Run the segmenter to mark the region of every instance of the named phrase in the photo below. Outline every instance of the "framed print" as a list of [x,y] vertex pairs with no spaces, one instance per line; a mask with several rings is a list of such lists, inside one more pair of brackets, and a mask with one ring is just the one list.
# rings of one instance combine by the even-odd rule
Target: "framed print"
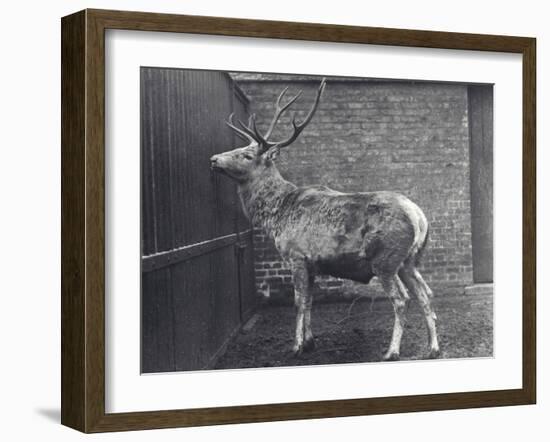
[[84,432],[97,432],[529,404],[536,399],[535,298],[536,253],[535,244],[535,40],[530,38],[97,10],[87,10],[62,18],[62,423]]

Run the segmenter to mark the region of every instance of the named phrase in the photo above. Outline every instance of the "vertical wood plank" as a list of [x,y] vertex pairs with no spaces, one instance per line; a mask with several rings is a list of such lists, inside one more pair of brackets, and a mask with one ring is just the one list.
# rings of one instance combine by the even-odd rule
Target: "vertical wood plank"
[[468,94],[469,104],[468,108],[470,135],[470,178],[473,268],[474,282],[481,283],[493,281],[493,85],[477,85],[468,87]]
[[142,255],[148,255],[153,253],[157,250],[156,237],[156,219],[154,193],[154,179],[153,168],[155,160],[153,153],[153,134],[152,121],[153,105],[152,98],[153,94],[152,81],[153,81],[151,68],[141,68],[140,73],[140,134],[141,156],[140,160],[141,172],[141,227]]
[[175,363],[174,320],[174,308],[172,294],[172,285],[171,268],[166,268],[157,271],[143,274],[142,279],[142,289],[143,293],[142,300],[142,364],[141,371],[145,373],[174,371],[176,367]]
[[151,87],[153,91],[152,104],[152,153],[154,160],[153,166],[154,180],[154,195],[156,227],[155,231],[157,248],[156,252],[171,250],[173,243],[172,191],[171,180],[171,164],[172,160],[171,155],[170,135],[172,130],[172,125],[170,109],[170,96],[169,81],[166,70],[151,69],[151,76],[152,80]]

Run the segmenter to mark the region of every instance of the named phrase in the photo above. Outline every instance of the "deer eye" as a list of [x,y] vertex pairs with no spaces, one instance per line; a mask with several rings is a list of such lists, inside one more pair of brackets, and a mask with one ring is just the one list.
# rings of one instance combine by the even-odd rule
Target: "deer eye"
[[248,160],[252,160],[254,158],[249,154],[243,154],[243,157]]

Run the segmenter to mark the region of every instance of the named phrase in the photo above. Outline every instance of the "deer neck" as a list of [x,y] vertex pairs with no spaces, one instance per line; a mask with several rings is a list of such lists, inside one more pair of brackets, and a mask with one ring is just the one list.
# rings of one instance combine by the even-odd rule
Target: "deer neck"
[[281,210],[284,205],[285,198],[294,190],[297,188],[294,184],[284,179],[280,174],[276,167],[272,165],[265,170],[261,175],[245,183],[239,185],[238,191],[244,211],[254,226],[264,228],[268,233],[272,233],[276,227],[277,221],[281,215]]

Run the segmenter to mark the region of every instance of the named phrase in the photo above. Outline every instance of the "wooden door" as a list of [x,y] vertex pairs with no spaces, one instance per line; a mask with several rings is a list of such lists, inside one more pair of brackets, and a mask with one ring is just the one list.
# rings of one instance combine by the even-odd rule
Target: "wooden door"
[[152,68],[141,68],[142,263],[142,369],[143,373],[202,369],[211,367],[230,339],[254,308],[255,302],[253,279],[252,237],[249,223],[240,212],[235,185],[228,178],[210,171],[209,159],[212,155],[237,146],[238,142],[223,122],[232,111],[244,118],[247,113],[247,101],[228,75],[222,72]]
[[476,85],[468,87],[470,140],[470,179],[473,273],[474,283],[484,283],[493,282],[493,85]]

